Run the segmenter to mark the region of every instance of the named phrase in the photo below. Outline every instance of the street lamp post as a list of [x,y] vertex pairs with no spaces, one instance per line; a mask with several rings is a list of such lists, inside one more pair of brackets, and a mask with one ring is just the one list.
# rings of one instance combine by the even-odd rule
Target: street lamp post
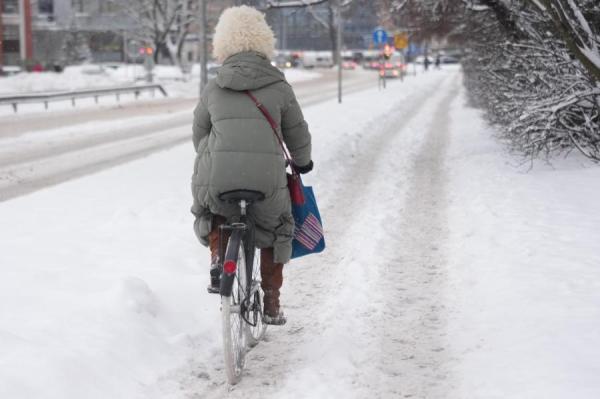
[[2,20],[3,6],[3,0],[0,0],[0,69],[2,68],[3,62],[4,49],[3,48],[3,24]]
[[32,41],[31,18],[31,4],[30,0],[19,0],[19,32],[20,54],[21,60],[24,65],[30,60],[33,51]]
[[343,23],[341,9],[341,0],[336,0],[336,18],[337,32],[336,49],[338,65],[338,103],[342,103],[342,54],[341,54],[343,35]]
[[207,0],[200,0],[199,9],[199,14],[198,18],[200,26],[199,39],[200,68],[200,85],[199,89],[201,94],[208,81],[207,65],[208,57],[207,34]]

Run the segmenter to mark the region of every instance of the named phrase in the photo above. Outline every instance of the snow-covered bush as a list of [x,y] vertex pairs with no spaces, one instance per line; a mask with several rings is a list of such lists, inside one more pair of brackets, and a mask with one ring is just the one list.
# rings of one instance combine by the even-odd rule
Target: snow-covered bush
[[466,55],[462,61],[465,74],[465,83],[469,90],[471,98],[477,105],[486,109],[490,120],[502,126],[502,130],[514,148],[531,157],[542,155],[549,156],[575,149],[592,159],[600,162],[600,2],[596,0],[381,0],[383,14],[392,13],[395,26],[409,27],[413,38],[419,39],[434,36],[447,36],[464,46]]
[[597,56],[599,61],[598,32],[593,30],[587,20],[596,20],[600,14],[598,7],[585,0],[564,0],[575,17],[567,25],[571,27],[569,33],[554,20],[551,12],[542,3],[559,3],[563,0],[540,0],[537,5],[524,0],[502,5],[503,14],[499,15],[495,9],[479,9],[469,12],[464,31],[478,34],[465,35],[468,52],[463,62],[466,75],[466,83],[470,90],[472,99],[487,109],[490,120],[502,125],[506,136],[514,148],[531,157],[541,155],[550,156],[576,149],[590,158],[600,162],[600,86],[594,63]]

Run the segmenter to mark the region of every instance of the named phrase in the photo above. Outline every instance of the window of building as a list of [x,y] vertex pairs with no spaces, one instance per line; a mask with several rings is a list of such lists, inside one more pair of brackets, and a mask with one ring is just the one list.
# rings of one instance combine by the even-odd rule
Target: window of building
[[2,13],[9,14],[14,14],[18,13],[19,9],[19,1],[17,0],[4,0],[2,3]]
[[84,13],[84,0],[72,0],[72,1],[71,5],[74,12],[79,13]]
[[18,40],[19,38],[19,26],[17,25],[4,25],[3,28],[3,39],[6,40]]
[[44,14],[54,14],[54,1],[52,0],[38,0],[38,9],[39,13]]
[[18,26],[9,25],[5,25],[3,28],[3,49],[5,53],[19,53],[20,49],[19,34]]
[[118,12],[120,8],[118,4],[113,0],[102,0],[100,3],[100,12],[104,14],[113,14]]
[[3,43],[3,51],[7,53],[19,53],[20,51],[20,44],[19,40],[4,40]]

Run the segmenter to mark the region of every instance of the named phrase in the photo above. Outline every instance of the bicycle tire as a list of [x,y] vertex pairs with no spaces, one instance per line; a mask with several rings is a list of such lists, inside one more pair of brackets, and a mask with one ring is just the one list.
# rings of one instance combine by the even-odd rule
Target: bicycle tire
[[247,269],[245,259],[244,243],[240,240],[237,265],[231,296],[221,296],[221,303],[222,327],[223,340],[224,360],[227,378],[228,382],[233,385],[237,384],[241,379],[245,363],[245,356],[248,349],[248,326],[242,318],[241,308],[241,304],[247,292]]
[[244,242],[246,247],[247,273],[249,277],[249,284],[258,284],[259,286],[255,292],[251,302],[254,308],[248,312],[248,319],[256,325],[254,326],[248,325],[248,332],[247,341],[250,348],[255,347],[264,337],[267,327],[263,320],[263,303],[264,293],[260,285],[260,265],[259,258],[255,256],[255,247],[251,239]]

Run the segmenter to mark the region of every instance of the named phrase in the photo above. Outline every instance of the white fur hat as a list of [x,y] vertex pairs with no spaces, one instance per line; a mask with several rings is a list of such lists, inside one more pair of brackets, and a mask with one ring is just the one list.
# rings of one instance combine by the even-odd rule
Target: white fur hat
[[213,41],[213,56],[220,62],[237,53],[245,51],[256,51],[270,58],[274,55],[275,40],[274,33],[266,22],[264,15],[254,8],[245,6],[227,8],[221,15],[215,29]]

